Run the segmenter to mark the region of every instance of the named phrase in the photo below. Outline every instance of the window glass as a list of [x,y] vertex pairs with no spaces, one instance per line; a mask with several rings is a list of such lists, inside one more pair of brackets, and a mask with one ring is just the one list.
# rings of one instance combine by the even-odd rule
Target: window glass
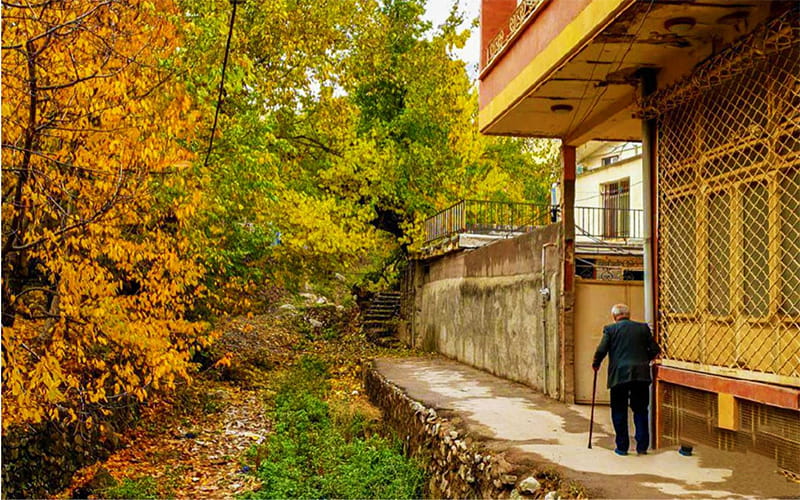
[[768,208],[769,194],[767,185],[763,183],[753,183],[745,186],[742,190],[742,262],[743,312],[749,316],[762,317],[767,315],[769,311],[769,245]]
[[780,212],[781,218],[780,225],[781,247],[781,300],[778,308],[784,314],[796,317],[800,315],[800,171],[793,169],[784,174],[781,184],[781,208]]
[[730,195],[726,192],[712,194],[708,200],[708,207],[706,220],[708,231],[707,286],[708,298],[708,312],[713,315],[724,316],[730,314],[730,271],[731,263],[730,252],[731,248],[730,213]]
[[664,243],[662,247],[665,259],[665,281],[663,289],[666,289],[665,305],[668,311],[674,313],[691,313],[695,311],[696,295],[696,280],[695,199],[692,195],[665,201],[665,212],[669,213],[670,217],[664,219],[663,225]]

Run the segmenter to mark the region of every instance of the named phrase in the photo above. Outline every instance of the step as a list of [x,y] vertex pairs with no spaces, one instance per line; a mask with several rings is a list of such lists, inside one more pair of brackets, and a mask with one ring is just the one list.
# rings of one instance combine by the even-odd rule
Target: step
[[374,301],[370,303],[370,306],[392,306],[399,305],[401,301]]

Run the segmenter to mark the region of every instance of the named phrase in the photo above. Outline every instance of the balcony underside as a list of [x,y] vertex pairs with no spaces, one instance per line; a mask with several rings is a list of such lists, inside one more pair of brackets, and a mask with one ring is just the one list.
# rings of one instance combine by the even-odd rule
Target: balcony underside
[[[550,0],[511,38],[508,45],[481,73],[481,94],[480,129],[485,134],[562,138],[567,144],[578,145],[590,140],[641,140],[641,121],[635,117],[638,75],[643,68],[658,70],[658,87],[664,87],[690,72],[693,67],[751,30],[770,15],[771,10],[786,7],[786,2],[707,0],[702,1],[676,0],[596,0],[587,3],[580,0]],[[571,111],[554,112],[553,106],[571,106]],[[675,19],[685,20],[676,27]]]

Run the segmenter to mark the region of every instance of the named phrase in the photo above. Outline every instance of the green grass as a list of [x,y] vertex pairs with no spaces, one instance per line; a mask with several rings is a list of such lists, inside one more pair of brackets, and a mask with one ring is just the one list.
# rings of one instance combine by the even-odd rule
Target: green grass
[[414,461],[404,456],[400,444],[396,441],[377,436],[366,438],[362,429],[354,428],[366,424],[367,419],[353,418],[345,425],[332,416],[330,407],[323,399],[327,390],[327,372],[321,362],[305,357],[283,380],[275,396],[274,433],[265,445],[264,458],[256,472],[263,483],[260,491],[247,493],[244,498],[421,498],[424,472]]
[[126,478],[112,486],[103,489],[102,494],[103,498],[116,499],[155,499],[160,498],[158,485],[155,479],[148,476],[132,479]]

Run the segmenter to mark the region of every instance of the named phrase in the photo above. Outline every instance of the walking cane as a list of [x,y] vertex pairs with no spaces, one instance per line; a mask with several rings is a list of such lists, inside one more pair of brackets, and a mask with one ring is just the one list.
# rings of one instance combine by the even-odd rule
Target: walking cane
[[588,448],[591,449],[592,447],[592,439],[593,423],[595,403],[596,390],[597,376],[598,370],[594,370],[593,384],[591,409],[590,420],[589,437]]

